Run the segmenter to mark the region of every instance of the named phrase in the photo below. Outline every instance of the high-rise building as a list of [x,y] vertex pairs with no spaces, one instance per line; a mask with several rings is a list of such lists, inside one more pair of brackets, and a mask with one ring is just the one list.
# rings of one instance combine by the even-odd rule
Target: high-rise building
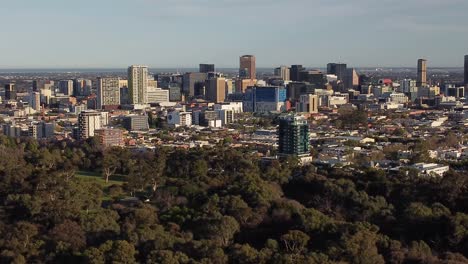
[[299,81],[304,82],[306,82],[312,85],[317,88],[322,89],[326,82],[326,77],[321,71],[317,70],[304,70],[299,73]]
[[300,96],[298,103],[296,105],[296,112],[305,113],[318,113],[318,95],[312,94],[305,94]]
[[468,85],[468,55],[465,55],[464,60],[464,84],[467,85]]
[[286,89],[282,87],[268,86],[262,87],[258,86],[248,87],[246,91],[243,102],[244,111],[247,112],[268,113],[269,112],[281,112],[287,109],[285,103],[287,98],[287,94]]
[[17,98],[17,96],[16,87],[14,83],[10,83],[5,85],[5,99],[8,100],[16,100]]
[[292,155],[301,156],[308,155],[310,151],[309,134],[309,126],[306,119],[304,117],[296,115],[288,115],[286,116],[280,117],[279,124],[278,132],[279,140],[278,144],[279,146],[278,151],[279,155],[285,156]]
[[74,85],[73,80],[60,80],[58,84],[60,92],[64,94],[65,95],[71,96],[73,95]]
[[274,73],[276,77],[277,76],[281,77],[281,79],[285,81],[289,81],[290,79],[290,71],[289,67],[285,66],[281,66],[281,67],[276,68]]
[[256,79],[256,60],[255,56],[251,55],[245,55],[240,57],[239,77],[245,79]]
[[87,96],[91,94],[92,82],[93,81],[79,78],[74,80],[74,90],[73,94],[77,96]]
[[189,72],[190,73],[185,73],[183,76],[183,88],[182,90],[184,94],[189,96],[192,97],[200,94],[199,90],[204,86],[206,78],[207,78],[207,74],[205,73]]
[[359,84],[359,76],[354,68],[348,68],[346,71],[345,79],[344,84],[345,82],[345,88],[346,90],[358,88]]
[[205,96],[207,101],[218,103],[224,102],[226,95],[226,79],[224,78],[214,78],[207,80],[205,85],[206,89],[206,94]]
[[290,77],[291,81],[299,81],[300,77],[300,72],[304,71],[306,69],[301,65],[292,65],[290,69]]
[[95,135],[95,131],[102,128],[102,124],[101,120],[102,116],[101,112],[91,110],[87,110],[81,112],[78,117],[78,139],[82,140],[87,138],[92,137]]
[[401,92],[406,93],[418,92],[417,91],[416,81],[411,79],[404,79],[400,81],[400,88]]
[[417,79],[416,86],[419,87],[423,87],[427,85],[427,61],[424,59],[420,59],[418,60],[417,73]]
[[331,63],[327,64],[327,74],[332,74],[337,76],[338,80],[339,81],[344,82],[345,80],[347,69],[347,65],[342,63]]
[[130,104],[147,104],[148,71],[148,67],[139,65],[133,65],[128,68],[128,80],[129,98]]
[[30,93],[30,102],[29,102],[31,106],[34,110],[39,111],[41,110],[41,94],[38,92],[34,91]]
[[117,77],[110,78],[97,78],[97,108],[102,109],[108,107],[115,107],[119,106],[121,102],[120,95],[120,79]]
[[200,64],[199,67],[199,72],[202,73],[206,73],[215,72],[215,65],[213,64]]

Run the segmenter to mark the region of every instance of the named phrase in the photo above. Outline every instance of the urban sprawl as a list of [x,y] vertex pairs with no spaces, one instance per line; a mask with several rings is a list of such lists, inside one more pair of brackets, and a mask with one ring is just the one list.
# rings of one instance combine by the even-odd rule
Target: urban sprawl
[[295,156],[304,164],[312,163],[318,167],[344,167],[356,165],[381,169],[389,172],[414,171],[421,176],[442,176],[468,156],[467,130],[468,116],[465,91],[468,87],[468,54],[465,58],[464,72],[453,69],[428,69],[428,61],[421,59],[417,61],[417,69],[354,69],[342,63],[329,63],[325,69],[308,69],[300,65],[285,66],[257,72],[255,55],[240,56],[238,71],[220,72],[211,64],[200,64],[198,72],[152,72],[147,66],[131,65],[126,72],[102,72],[0,73],[0,82],[4,88],[1,92],[0,118],[3,134],[12,138],[32,137],[41,141],[84,140],[94,139],[105,148],[115,146],[125,147],[135,151],[151,150],[159,146],[179,148],[213,147],[222,143],[233,148],[250,147],[264,162]]

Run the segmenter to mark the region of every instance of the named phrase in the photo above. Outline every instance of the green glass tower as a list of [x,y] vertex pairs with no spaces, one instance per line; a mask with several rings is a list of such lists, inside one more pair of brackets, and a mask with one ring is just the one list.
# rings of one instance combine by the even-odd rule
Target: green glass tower
[[288,115],[280,117],[278,132],[279,138],[279,147],[278,152],[280,156],[284,156],[291,155],[301,156],[308,155],[310,151],[309,134],[309,127],[307,121],[303,116],[295,115]]

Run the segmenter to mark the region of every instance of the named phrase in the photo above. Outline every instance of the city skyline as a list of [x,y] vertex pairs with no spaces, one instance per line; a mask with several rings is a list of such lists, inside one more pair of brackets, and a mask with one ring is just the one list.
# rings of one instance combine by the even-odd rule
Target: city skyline
[[[130,63],[138,63],[160,68],[193,67],[201,63],[214,63],[220,68],[236,67],[239,55],[252,54],[256,56],[258,68],[300,64],[316,67],[332,62],[343,62],[356,67],[413,67],[415,59],[426,58],[433,67],[463,67],[462,56],[468,53],[465,43],[468,43],[468,22],[464,18],[468,3],[460,0],[441,1],[437,0],[383,1],[358,0],[351,3],[341,0],[327,2],[298,0],[285,2],[259,0],[255,1],[207,0],[196,1],[179,0],[175,1],[161,0],[111,1],[93,2],[86,0],[70,4],[55,0],[35,1],[20,0],[4,3],[4,20],[16,21],[3,29],[5,38],[0,44],[0,49],[5,51],[0,62],[0,68],[124,68]],[[239,16],[247,7],[250,11]]]

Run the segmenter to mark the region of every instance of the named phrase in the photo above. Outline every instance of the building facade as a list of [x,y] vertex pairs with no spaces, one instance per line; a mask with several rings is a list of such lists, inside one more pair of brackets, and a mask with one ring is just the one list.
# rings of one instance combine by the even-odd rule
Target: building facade
[[133,65],[128,68],[128,84],[129,100],[130,104],[145,104],[149,101],[147,101],[148,73],[148,67],[139,65]]
[[169,102],[169,90],[166,90],[158,88],[152,87],[148,87],[148,96],[147,94],[148,99],[148,103],[154,103],[152,104],[158,103]]
[[416,86],[419,87],[423,87],[427,85],[427,61],[424,59],[420,59],[418,60],[417,71],[417,77]]
[[306,119],[304,117],[296,115],[288,115],[280,118],[279,122],[278,135],[278,154],[282,156],[286,156],[291,155],[300,156],[309,155],[310,151],[309,132],[309,126]]
[[239,77],[243,79],[256,79],[256,60],[255,56],[251,55],[244,55],[240,57]]
[[208,80],[207,79],[205,86],[205,97],[208,101],[216,103],[221,103],[225,101],[226,93],[226,79],[224,78],[212,78]]
[[74,85],[73,80],[60,80],[58,84],[60,93],[62,93],[65,95],[71,96],[73,95]]
[[10,83],[5,85],[5,99],[8,100],[16,100],[17,98],[16,85],[14,83]]
[[286,66],[282,66],[277,68],[276,68],[274,73],[276,77],[277,76],[281,77],[281,79],[285,81],[289,81],[290,79],[290,68]]
[[327,65],[327,74],[332,74],[337,76],[338,81],[344,82],[346,77],[347,71],[347,65],[342,63],[330,63],[328,64]]
[[98,78],[97,83],[97,108],[102,109],[108,106],[119,106],[121,102],[120,95],[120,78]]
[[296,112],[307,113],[318,113],[318,96],[314,94],[304,94],[306,95],[301,95],[297,104],[296,105]]
[[286,89],[282,87],[269,86],[261,87],[257,86],[253,86],[248,88],[244,96],[243,104],[244,112],[256,112],[261,113],[276,112],[280,112],[285,111],[285,102],[287,97],[286,93]]
[[213,64],[200,64],[199,67],[199,72],[202,73],[206,73],[215,72],[215,65]]
[[82,111],[78,116],[78,139],[83,140],[94,136],[95,135],[95,131],[102,128],[102,124],[101,119],[102,115],[101,112],[90,110],[85,110],[87,111]]
[[123,137],[123,131],[120,129],[108,128],[104,128],[106,129],[99,129],[95,131],[95,134],[101,146],[106,147],[120,146],[121,147],[125,145]]
[[183,90],[182,88],[183,93],[191,97],[198,95],[200,86],[204,88],[205,81],[207,77],[207,74],[205,73],[189,72],[191,73],[185,73],[183,76]]
[[129,115],[124,118],[124,120],[123,124],[126,129],[132,131],[141,131],[148,130],[149,128],[148,117],[145,115]]

